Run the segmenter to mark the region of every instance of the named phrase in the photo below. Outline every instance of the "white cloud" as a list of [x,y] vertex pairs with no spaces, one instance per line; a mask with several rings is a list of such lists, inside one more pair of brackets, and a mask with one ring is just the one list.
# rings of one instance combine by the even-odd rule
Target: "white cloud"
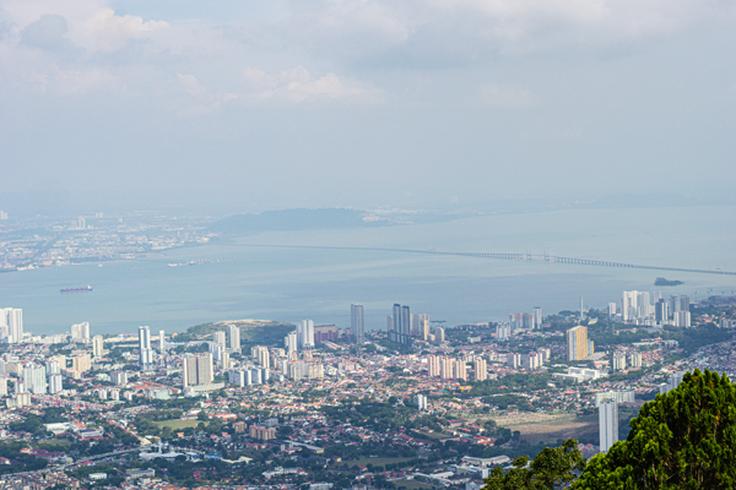
[[269,72],[258,68],[250,67],[242,70],[242,81],[236,89],[229,91],[219,91],[208,88],[197,76],[187,73],[178,73],[176,77],[181,92],[187,96],[189,103],[179,106],[177,110],[182,115],[198,115],[207,114],[235,104],[245,105],[266,102],[294,104],[331,101],[367,103],[380,101],[380,91],[339,77],[333,72],[314,77],[305,67],[299,66],[291,69],[274,72]]
[[123,48],[130,41],[147,39],[159,31],[169,28],[169,24],[165,21],[147,20],[137,16],[116,14],[114,10],[108,7],[103,0],[33,0],[5,0],[2,6],[5,17],[16,31],[21,31],[30,25],[46,16],[58,16],[66,21],[68,28],[67,37],[73,44],[90,52],[109,52]]
[[274,99],[298,103],[317,100],[346,100],[364,102],[375,102],[380,100],[381,94],[377,89],[369,87],[354,81],[342,78],[332,72],[316,76],[301,65],[294,68],[277,72],[268,72],[252,67],[243,70],[243,76],[246,86],[247,97],[262,100]]

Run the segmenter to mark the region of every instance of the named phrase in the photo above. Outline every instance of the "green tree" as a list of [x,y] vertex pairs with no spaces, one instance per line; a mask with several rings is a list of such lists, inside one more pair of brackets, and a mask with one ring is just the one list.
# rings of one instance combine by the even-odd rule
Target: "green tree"
[[574,480],[577,473],[583,468],[584,460],[575,440],[569,439],[564,442],[562,446],[555,448],[544,448],[530,463],[527,457],[523,456],[515,459],[512,468],[505,472],[499,467],[494,468],[485,485],[484,490],[535,490],[550,489],[560,486],[565,486]]
[[643,405],[639,415],[631,421],[631,430],[627,439],[616,444],[605,454],[598,455],[591,459],[580,477],[572,487],[578,490],[609,489],[728,489],[736,487],[736,387],[726,376],[710,371],[701,372],[697,370],[685,375],[681,384],[675,389]]

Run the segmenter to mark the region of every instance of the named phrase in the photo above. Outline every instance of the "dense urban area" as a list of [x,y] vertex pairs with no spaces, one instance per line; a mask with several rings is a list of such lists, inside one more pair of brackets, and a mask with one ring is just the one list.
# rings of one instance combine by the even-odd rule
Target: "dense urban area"
[[88,322],[71,325],[68,334],[37,335],[24,329],[23,309],[8,307],[0,310],[0,397],[7,408],[0,413],[0,488],[181,488],[214,485],[251,488],[481,488],[491,468],[508,466],[517,455],[533,455],[545,446],[575,436],[585,457],[605,450],[627,433],[629,421],[643,402],[676,386],[685,371],[705,367],[732,375],[736,372],[732,329],[736,324],[736,297],[716,296],[692,304],[687,296],[627,290],[603,309],[584,308],[547,315],[538,307],[510,315],[508,321],[449,326],[405,305],[386,305],[386,327],[366,329],[363,305],[346,305],[346,325],[322,325],[306,319],[295,326],[262,320],[232,320],[197,326],[176,334],[145,325],[127,335],[98,335]]

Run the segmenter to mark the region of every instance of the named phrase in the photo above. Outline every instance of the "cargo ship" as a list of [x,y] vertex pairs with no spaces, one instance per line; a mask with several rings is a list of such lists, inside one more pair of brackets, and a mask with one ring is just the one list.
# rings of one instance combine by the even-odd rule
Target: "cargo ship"
[[60,289],[60,293],[64,294],[71,293],[82,293],[91,292],[95,289],[90,285],[89,285],[82,287],[68,288],[64,288]]

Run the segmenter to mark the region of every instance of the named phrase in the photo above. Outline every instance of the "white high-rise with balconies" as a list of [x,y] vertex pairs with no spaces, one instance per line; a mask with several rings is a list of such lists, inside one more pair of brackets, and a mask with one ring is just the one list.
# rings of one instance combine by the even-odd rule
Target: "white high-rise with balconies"
[[22,342],[24,334],[23,317],[23,309],[10,307],[0,309],[0,325],[5,331],[7,328],[7,343],[18,343]]
[[610,399],[602,402],[599,406],[599,444],[600,452],[607,452],[619,438],[618,405],[615,400]]
[[297,341],[299,349],[307,349],[315,347],[315,339],[314,322],[311,320],[302,320],[297,327]]
[[140,364],[141,369],[148,369],[153,363],[153,351],[151,347],[151,335],[149,326],[140,326],[138,330],[139,366]]

